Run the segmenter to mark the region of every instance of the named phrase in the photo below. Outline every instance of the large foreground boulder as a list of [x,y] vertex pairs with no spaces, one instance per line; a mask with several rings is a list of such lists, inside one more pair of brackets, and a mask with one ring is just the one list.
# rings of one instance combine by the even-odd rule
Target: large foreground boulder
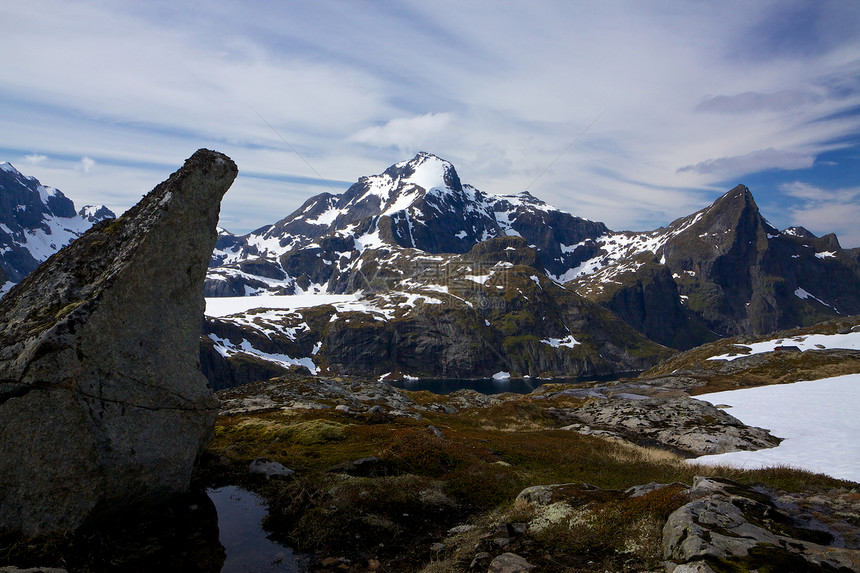
[[0,301],[0,528],[30,535],[74,528],[91,519],[114,513],[134,503],[156,501],[188,489],[194,462],[211,435],[218,404],[199,369],[199,337],[204,309],[203,281],[214,244],[221,199],[238,172],[228,156],[200,149],[177,171],[118,219],[100,222],[78,240],[49,259]]

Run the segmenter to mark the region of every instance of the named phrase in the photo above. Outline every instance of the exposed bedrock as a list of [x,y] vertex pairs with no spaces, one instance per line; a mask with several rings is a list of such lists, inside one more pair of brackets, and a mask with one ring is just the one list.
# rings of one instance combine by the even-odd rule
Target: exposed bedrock
[[196,458],[210,437],[219,405],[199,369],[199,336],[204,312],[203,281],[214,244],[221,199],[238,173],[235,163],[223,154],[200,149],[178,170],[120,218],[99,223],[79,239],[53,256],[0,301],[0,528],[29,535],[76,528],[88,520],[118,512],[134,503],[159,501],[188,489]]

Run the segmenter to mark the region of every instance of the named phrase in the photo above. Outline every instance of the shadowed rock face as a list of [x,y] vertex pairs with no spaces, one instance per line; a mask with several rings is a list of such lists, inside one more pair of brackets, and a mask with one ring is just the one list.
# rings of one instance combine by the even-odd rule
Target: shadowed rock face
[[87,519],[115,512],[135,502],[159,500],[188,488],[195,459],[211,435],[218,404],[199,369],[198,344],[204,306],[202,285],[215,240],[220,201],[238,172],[230,158],[212,151],[199,150],[175,173],[117,220],[100,222],[78,240],[49,259],[0,301],[0,529],[18,530],[28,535],[78,527]]

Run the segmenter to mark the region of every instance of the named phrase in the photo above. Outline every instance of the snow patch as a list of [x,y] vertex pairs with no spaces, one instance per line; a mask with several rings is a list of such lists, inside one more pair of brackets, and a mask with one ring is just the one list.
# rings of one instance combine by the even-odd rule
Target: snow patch
[[747,354],[725,354],[708,358],[708,360],[722,360],[731,361],[744,357],[773,351],[779,347],[794,346],[801,351],[825,349],[839,349],[860,350],[860,332],[851,332],[844,334],[822,334],[802,335],[790,338],[774,339],[766,341],[744,345],[735,345],[739,350],[750,349]]
[[708,465],[721,464],[750,469],[782,465],[787,465],[856,482],[860,481],[860,440],[855,439],[860,431],[860,417],[856,414],[860,406],[860,373],[830,378],[744,389],[701,395],[695,398],[714,404],[725,404],[732,407],[727,411],[747,425],[768,428],[772,434],[785,439],[777,447],[763,450],[732,452],[724,454],[704,456],[690,461]]
[[212,317],[223,317],[234,314],[245,313],[251,309],[260,308],[290,310],[307,308],[329,304],[357,302],[358,295],[307,294],[305,295],[266,295],[235,297],[221,297],[205,298],[206,304],[205,315]]

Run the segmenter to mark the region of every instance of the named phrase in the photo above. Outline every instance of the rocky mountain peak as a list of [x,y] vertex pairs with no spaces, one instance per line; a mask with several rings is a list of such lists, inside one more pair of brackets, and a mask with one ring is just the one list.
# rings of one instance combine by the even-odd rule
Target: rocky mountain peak
[[462,192],[462,185],[455,168],[451,163],[431,153],[425,152],[420,152],[410,160],[396,164],[384,172],[399,177],[402,181],[416,185],[427,191],[434,189],[443,189],[448,188],[458,192]]
[[807,229],[801,226],[793,226],[787,228],[781,232],[781,234],[795,237],[803,239],[814,239],[819,238]]
[[90,205],[86,205],[77,212],[79,216],[92,224],[105,219],[115,219],[116,217],[115,213],[103,205],[99,206]]
[[86,207],[77,213],[73,202],[57,189],[43,185],[34,177],[24,175],[8,162],[0,165],[0,294],[6,291],[59,249],[78,237],[96,221],[115,216],[105,207]]

